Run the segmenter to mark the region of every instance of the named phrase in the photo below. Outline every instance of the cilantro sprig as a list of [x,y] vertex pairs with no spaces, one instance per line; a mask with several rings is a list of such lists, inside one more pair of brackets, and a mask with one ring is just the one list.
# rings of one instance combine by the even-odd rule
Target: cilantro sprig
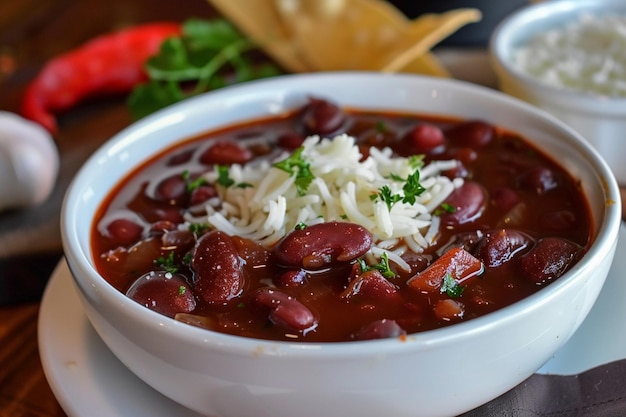
[[154,264],[158,267],[162,268],[167,272],[174,274],[179,271],[180,267],[176,262],[174,256],[174,252],[172,251],[166,256],[160,256],[154,260]]
[[394,193],[388,185],[384,185],[378,189],[378,193],[372,195],[370,198],[374,201],[379,199],[387,205],[389,211],[391,211],[393,205],[400,201],[406,204],[415,204],[417,197],[423,193],[426,189],[420,184],[420,171],[417,169],[405,179],[402,178],[394,174],[390,177],[396,181],[404,181],[404,184],[402,188],[402,194],[398,193]]
[[164,107],[192,96],[231,84],[277,75],[281,72],[277,67],[269,63],[255,64],[248,54],[259,47],[256,41],[243,35],[231,24],[223,19],[204,20],[200,19],[190,19],[182,25],[182,35],[169,38],[162,43],[159,52],[147,61],[145,67],[149,81],[136,87],[128,97],[128,106],[134,118],[138,119]]
[[363,259],[359,259],[359,264],[362,273],[371,270],[378,270],[384,277],[389,278],[393,278],[396,276],[395,272],[391,268],[389,262],[388,256],[386,252],[382,252],[380,262],[372,265],[368,265]]
[[453,298],[457,298],[461,296],[465,290],[465,286],[460,285],[456,279],[455,280],[451,273],[447,273],[444,277],[441,288],[441,293],[446,293],[449,297]]
[[315,178],[310,168],[310,164],[303,158],[302,154],[304,150],[304,147],[299,147],[289,156],[283,160],[273,164],[273,166],[286,172],[292,176],[295,176],[295,183],[297,190],[299,196],[305,195],[313,179]]

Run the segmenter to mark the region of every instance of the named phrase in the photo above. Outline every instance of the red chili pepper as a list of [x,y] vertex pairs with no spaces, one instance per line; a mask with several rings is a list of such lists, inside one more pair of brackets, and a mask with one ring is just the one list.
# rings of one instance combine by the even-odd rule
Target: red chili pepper
[[27,86],[21,108],[21,115],[42,125],[52,133],[56,133],[58,127],[53,112],[65,110],[86,98],[102,94],[116,94],[130,92],[133,87],[147,79],[144,66],[147,59],[158,52],[161,44],[166,38],[181,34],[181,24],[172,22],[159,22],[135,26],[128,29],[99,36],[77,48],[53,58],[42,69],[35,79]]

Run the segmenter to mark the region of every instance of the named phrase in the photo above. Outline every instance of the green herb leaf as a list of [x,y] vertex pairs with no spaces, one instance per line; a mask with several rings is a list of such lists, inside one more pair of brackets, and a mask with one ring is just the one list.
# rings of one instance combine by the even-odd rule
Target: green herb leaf
[[235,181],[231,178],[230,177],[229,173],[229,169],[227,166],[217,165],[216,167],[218,175],[217,182],[217,184],[221,185],[227,188],[235,184]]
[[401,202],[408,204],[415,204],[417,196],[421,195],[426,189],[421,185],[420,181],[420,173],[417,169],[413,174],[409,175],[403,187],[404,196]]
[[210,228],[210,225],[206,223],[191,223],[189,226],[189,231],[197,235],[200,235]]
[[200,93],[235,83],[277,75],[281,71],[275,66],[267,63],[258,66],[246,55],[259,47],[256,41],[243,35],[231,24],[223,19],[204,20],[198,19],[190,19],[183,24],[181,36],[169,38],[162,43],[158,53],[147,60],[145,68],[150,80],[147,84],[137,86],[128,98],[128,105],[133,116],[137,119],[168,105]]
[[424,161],[425,155],[419,154],[421,155],[413,155],[408,158],[408,163],[411,168],[415,170],[422,168],[424,165]]
[[359,259],[359,264],[362,273],[371,270],[378,270],[384,277],[389,278],[394,278],[396,275],[390,268],[388,256],[386,252],[381,253],[381,260],[379,263],[372,265],[368,265],[363,259]]
[[302,154],[304,148],[300,147],[293,152],[290,156],[285,159],[274,164],[273,166],[286,172],[293,176],[295,175],[295,184],[299,195],[305,195],[311,183],[315,177],[310,169],[310,164],[303,159]]
[[453,298],[457,298],[461,296],[465,290],[465,286],[460,285],[449,272],[444,277],[441,288],[441,292],[446,293],[449,297]]
[[162,267],[165,271],[173,274],[179,271],[179,267],[174,258],[174,253],[172,250],[167,257],[161,256],[154,260],[154,264],[158,267]]
[[437,216],[439,216],[444,213],[453,213],[456,211],[456,207],[448,203],[443,202],[436,210],[435,210],[433,214]]
[[180,295],[184,295],[186,292],[186,287],[184,285],[180,285],[182,286],[179,286],[178,293]]

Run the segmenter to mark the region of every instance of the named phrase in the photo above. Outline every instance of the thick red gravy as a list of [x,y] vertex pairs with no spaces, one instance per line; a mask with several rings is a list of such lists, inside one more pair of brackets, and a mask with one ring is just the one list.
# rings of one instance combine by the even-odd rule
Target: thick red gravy
[[[325,100],[314,99],[305,107],[285,115],[242,123],[188,139],[137,167],[106,198],[93,222],[92,247],[97,269],[111,285],[147,307],[185,322],[220,332],[263,339],[315,342],[330,342],[393,337],[434,329],[482,316],[529,296],[557,279],[583,255],[589,245],[592,228],[589,207],[576,180],[522,137],[480,120],[458,120],[422,115],[342,109]],[[439,211],[443,223],[435,245],[420,253],[406,253],[401,256],[411,265],[411,272],[401,271],[390,262],[391,276],[385,277],[378,271],[363,272],[360,253],[342,262],[332,250],[321,268],[286,263],[275,247],[266,248],[236,236],[220,235],[202,226],[182,227],[184,212],[202,215],[202,202],[217,195],[215,185],[193,181],[205,170],[275,155],[278,150],[294,151],[308,134],[331,137],[344,131],[357,138],[362,153],[367,156],[369,147],[390,147],[400,156],[423,154],[426,162],[436,159],[457,159],[461,164],[444,175],[462,177],[473,186],[458,191]],[[445,262],[464,266],[468,256],[481,267],[466,279],[452,275],[453,281],[444,284],[441,275],[434,284],[426,282],[436,268],[425,271],[449,250],[462,250],[462,255]],[[352,230],[350,225],[328,225],[308,231],[321,234],[318,241],[335,245],[354,246],[359,243],[338,235],[355,232],[355,239],[363,243],[365,232]],[[177,269],[171,275],[165,272],[168,266]]]

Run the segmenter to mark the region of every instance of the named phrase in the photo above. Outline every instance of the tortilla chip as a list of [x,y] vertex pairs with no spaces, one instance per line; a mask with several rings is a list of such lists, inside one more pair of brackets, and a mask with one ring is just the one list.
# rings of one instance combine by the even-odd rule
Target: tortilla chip
[[467,8],[449,11],[442,14],[429,14],[423,15],[410,23],[410,38],[417,41],[394,58],[394,59],[386,64],[381,70],[391,72],[399,70],[406,66],[413,58],[421,55],[430,50],[440,42],[466,24],[479,21],[481,18],[481,12],[476,9]]
[[280,65],[290,72],[305,72],[343,70],[400,71],[442,76],[449,76],[448,72],[428,50],[465,24],[480,20],[480,11],[473,9],[461,9],[439,14],[427,14],[411,21],[388,1],[378,0],[208,0],[220,12],[248,36],[260,42],[263,50]]
[[295,50],[288,34],[285,30],[271,1],[255,0],[208,0],[223,16],[227,18],[245,34],[260,43],[263,50],[280,65],[292,72],[307,72],[308,68]]
[[388,67],[389,71],[400,69],[420,54],[426,51],[464,24],[475,20],[480,17],[480,13],[473,9],[465,9],[437,15],[427,15],[411,21],[389,3],[381,0],[346,0],[345,7],[331,15],[327,15],[322,19],[307,6],[310,0],[276,0],[279,14],[283,23],[310,69],[319,71],[338,70],[380,70]]
[[414,73],[439,77],[451,78],[451,74],[435,55],[428,51],[417,57],[401,68],[398,72]]

